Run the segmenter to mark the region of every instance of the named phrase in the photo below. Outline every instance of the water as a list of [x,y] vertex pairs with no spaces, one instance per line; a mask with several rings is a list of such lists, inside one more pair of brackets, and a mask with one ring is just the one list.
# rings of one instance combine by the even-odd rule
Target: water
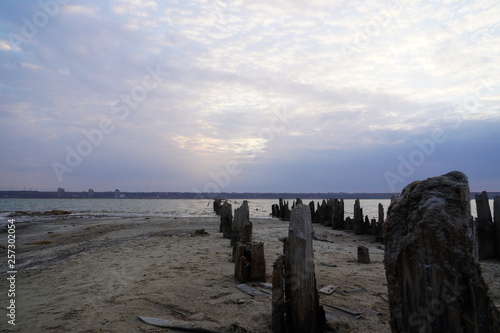
[[[126,217],[130,216],[177,217],[202,217],[215,216],[213,209],[213,200],[203,199],[19,199],[15,198],[11,199],[0,198],[0,218],[4,218],[10,213],[17,211],[29,211],[33,212],[48,211],[55,209],[69,211],[76,215],[107,216],[117,216]],[[249,199],[250,218],[271,218],[271,206],[279,201],[275,199]],[[382,203],[386,212],[391,200],[367,199],[360,201],[364,216],[368,215],[369,219],[378,217],[378,204]],[[353,217],[354,200],[346,199],[344,203],[346,215]],[[237,200],[229,200],[234,209],[240,206],[243,200],[238,198]],[[475,201],[471,199],[471,213],[476,218],[476,208]],[[493,213],[493,200],[490,200],[490,205]],[[316,206],[322,199],[314,200]],[[312,200],[307,199],[303,202],[307,204]],[[290,200],[290,207],[294,201]]]

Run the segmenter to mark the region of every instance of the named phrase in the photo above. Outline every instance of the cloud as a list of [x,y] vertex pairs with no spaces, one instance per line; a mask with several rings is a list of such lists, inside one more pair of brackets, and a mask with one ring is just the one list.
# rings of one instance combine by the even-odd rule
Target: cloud
[[[204,1],[174,2],[114,0],[108,3],[94,1],[66,4],[31,37],[14,46],[11,36],[22,36],[35,14],[45,10],[36,2],[6,3],[0,17],[0,101],[2,148],[8,152],[9,176],[0,177],[0,186],[19,186],[30,173],[43,175],[47,187],[86,187],[108,178],[109,188],[121,187],[117,183],[125,183],[135,189],[159,187],[190,191],[193,187],[202,188],[210,180],[209,173],[223,170],[227,162],[235,160],[245,167],[243,176],[235,177],[228,188],[233,190],[285,188],[285,180],[300,173],[305,180],[295,188],[305,191],[340,189],[347,191],[385,191],[387,186],[381,174],[398,163],[397,157],[414,149],[408,138],[425,136],[437,126],[452,132],[459,119],[460,129],[474,145],[482,134],[472,124],[496,123],[500,116],[499,55],[500,35],[495,27],[499,12],[494,2],[404,3],[394,6],[374,1],[251,1]],[[98,129],[102,121],[110,121],[115,127],[60,184],[51,167],[53,161],[64,162],[68,146],[75,149],[86,138],[83,132]],[[454,166],[436,156],[415,170],[415,176],[424,176]],[[144,90],[144,83],[150,68],[159,68],[165,76],[154,89]],[[459,141],[451,140],[444,145],[453,156],[462,156],[460,150],[452,149]],[[487,176],[474,173],[474,179],[495,179],[496,173],[489,169]],[[129,108],[125,118],[116,111],[120,106]]]

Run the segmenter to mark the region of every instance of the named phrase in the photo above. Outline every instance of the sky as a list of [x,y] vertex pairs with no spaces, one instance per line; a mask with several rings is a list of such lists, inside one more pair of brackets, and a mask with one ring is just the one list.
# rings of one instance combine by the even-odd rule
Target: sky
[[59,0],[19,1],[0,1],[0,190],[31,190],[104,191],[263,192],[398,192],[411,182],[459,170],[468,175],[471,191],[500,191],[500,1],[408,1],[188,0],[120,0],[98,1]]

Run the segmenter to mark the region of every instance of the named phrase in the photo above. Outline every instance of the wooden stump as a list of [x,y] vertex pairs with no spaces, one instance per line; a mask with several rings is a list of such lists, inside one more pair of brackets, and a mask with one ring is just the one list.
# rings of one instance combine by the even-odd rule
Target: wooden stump
[[251,254],[250,244],[246,244],[238,243],[234,251],[234,256],[233,254],[235,264],[234,275],[235,279],[242,283],[250,281],[251,271],[251,264],[249,259]]
[[363,246],[358,246],[358,250],[357,254],[358,258],[358,263],[360,263],[369,264],[370,262],[369,250],[367,247]]
[[473,227],[470,223],[470,197],[467,177],[462,172],[452,172],[445,175],[410,184],[403,190],[402,194],[393,199],[389,209],[385,229],[385,262],[391,318],[390,324],[393,332],[500,332],[500,319],[498,311],[488,293],[488,288],[481,276],[480,269],[473,255],[473,233],[469,229]]
[[319,297],[316,285],[315,270],[313,252],[313,232],[309,208],[305,205],[299,205],[292,210],[288,236],[284,246],[285,258],[284,268],[285,274],[286,320],[289,333],[300,332],[325,332],[326,328],[325,312],[319,304]]
[[285,309],[284,286],[284,256],[282,255],[275,261],[273,265],[272,286],[272,333],[282,333],[286,332],[285,319]]
[[264,243],[260,242],[258,243],[254,242],[251,247],[250,264],[250,281],[257,282],[266,282],[266,265],[264,251]]

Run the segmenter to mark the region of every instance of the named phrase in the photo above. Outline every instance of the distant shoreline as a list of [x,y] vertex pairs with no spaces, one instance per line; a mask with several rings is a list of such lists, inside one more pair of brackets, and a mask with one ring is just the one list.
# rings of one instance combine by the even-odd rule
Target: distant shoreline
[[[46,198],[51,199],[86,199],[90,198],[95,199],[277,199],[281,198],[286,199],[294,199],[298,198],[305,199],[326,199],[330,198],[343,199],[390,199],[394,196],[401,193],[347,193],[343,192],[321,193],[249,193],[245,192],[241,193],[207,193],[185,192],[118,192],[114,191],[100,192],[63,192],[63,193],[52,191],[0,191],[0,198],[23,198],[42,199]],[[500,195],[500,192],[487,192],[490,199]],[[474,195],[482,192],[471,192],[471,199],[474,199]]]

